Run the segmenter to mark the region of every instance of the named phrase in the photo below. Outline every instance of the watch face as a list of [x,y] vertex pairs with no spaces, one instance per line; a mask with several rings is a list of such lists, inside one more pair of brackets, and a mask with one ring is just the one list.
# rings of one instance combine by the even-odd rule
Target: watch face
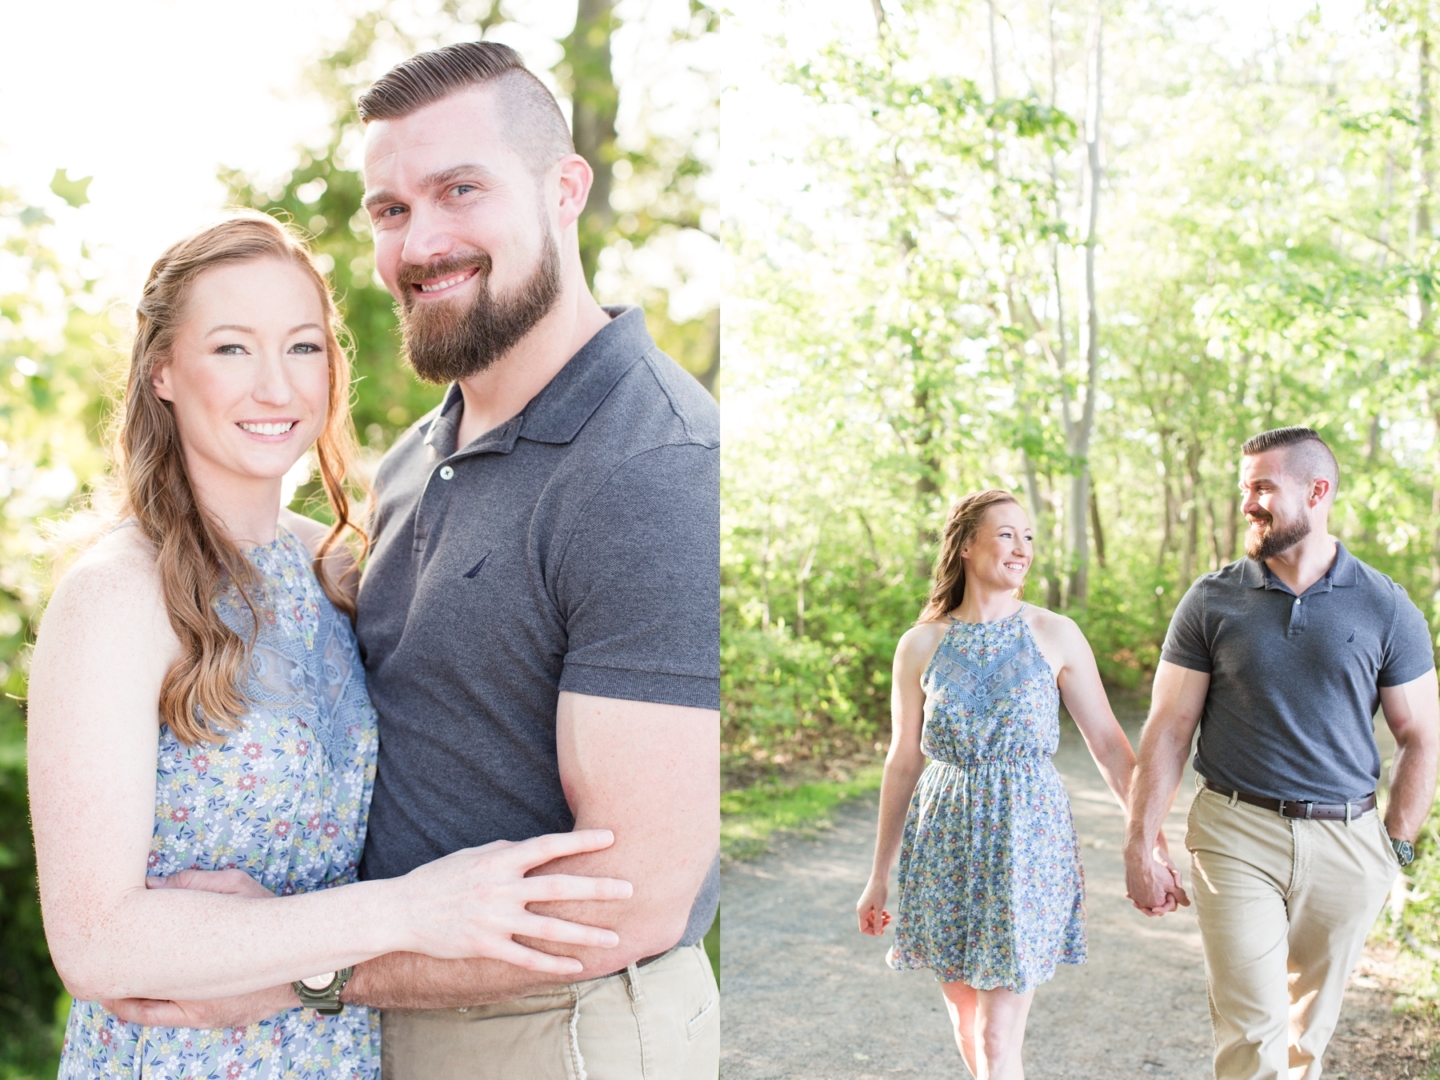
[[1402,866],[1410,865],[1414,858],[1414,850],[1413,846],[1409,841],[1394,839],[1392,838],[1391,843]]
[[309,988],[316,991],[323,991],[327,989],[335,979],[335,972],[331,971],[321,975],[305,978],[300,981]]

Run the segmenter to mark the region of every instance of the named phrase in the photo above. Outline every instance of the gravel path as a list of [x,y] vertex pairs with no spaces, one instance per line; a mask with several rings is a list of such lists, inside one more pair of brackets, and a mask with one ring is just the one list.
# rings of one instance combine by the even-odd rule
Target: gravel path
[[[953,1078],[968,1076],[954,1045],[938,988],[930,972],[894,972],[883,961],[892,936],[869,938],[855,930],[854,904],[867,878],[874,840],[874,796],[842,808],[832,828],[813,840],[789,837],[758,861],[727,865],[722,876],[722,964],[725,1007],[721,1075],[724,1080],[877,1080],[890,1077]],[[1210,1078],[1211,1044],[1199,931],[1191,908],[1157,919],[1144,918],[1125,900],[1121,851],[1123,819],[1073,726],[1066,724],[1055,760],[1068,788],[1086,871],[1089,963],[1060,967],[1054,980],[1038,989],[1028,1025],[1024,1060],[1029,1080],[1107,1080],[1133,1077]],[[1338,1050],[1361,1024],[1385,1023],[1387,1011],[1381,994],[1351,990],[1336,1042]],[[1166,830],[1188,880],[1188,858],[1181,843],[1194,781],[1189,769]],[[1125,724],[1133,745],[1138,743],[1138,719]],[[1352,1071],[1349,1080],[1371,1080]]]

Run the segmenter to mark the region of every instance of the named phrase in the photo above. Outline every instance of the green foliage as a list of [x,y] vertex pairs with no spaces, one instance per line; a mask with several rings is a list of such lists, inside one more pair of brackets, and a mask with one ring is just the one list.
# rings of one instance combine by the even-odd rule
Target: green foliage
[[1406,901],[1397,914],[1393,905],[1382,919],[1380,930],[1399,943],[1408,954],[1414,974],[1405,998],[1411,1007],[1440,1008],[1440,800],[1436,801],[1416,843],[1416,859],[1403,873],[1406,878]]
[[[885,738],[892,646],[923,604],[939,523],[953,499],[986,486],[1014,490],[1036,526],[1036,557],[1026,598],[1076,618],[1110,683],[1137,687],[1152,674],[1170,614],[1193,579],[1239,557],[1246,526],[1235,495],[1239,445],[1252,433],[1291,423],[1317,427],[1336,451],[1343,478],[1331,528],[1355,554],[1398,580],[1439,630],[1440,355],[1435,340],[1433,176],[1429,103],[1421,104],[1415,29],[1363,20],[1337,28],[1312,12],[1276,39],[1239,46],[1182,10],[1129,3],[1107,10],[1102,185],[1091,189],[1084,153],[1090,7],[1005,8],[999,61],[988,56],[987,7],[919,2],[890,10],[885,34],[775,57],[776,94],[800,105],[810,145],[777,147],[794,187],[765,195],[726,238],[739,272],[729,307],[723,571],[726,763],[732,771]],[[1097,196],[1098,369],[1094,430],[1085,460],[1072,455],[1069,433],[1083,395],[1085,208]],[[1093,477],[1085,557],[1065,527],[1080,469]],[[1072,595],[1070,572],[1088,556],[1088,597]]]
[[[46,243],[48,225],[71,210],[61,205],[44,208],[26,204],[11,190],[0,188],[0,281],[20,283],[16,291],[0,291],[0,523],[0,736],[0,1076],[53,1075],[58,1048],[53,1017],[62,989],[50,963],[41,926],[26,794],[23,717],[17,703],[24,697],[26,650],[41,603],[41,580],[37,572],[46,543],[38,521],[63,509],[104,466],[98,446],[106,409],[108,381],[122,362],[120,344],[129,314],[116,308],[116,319],[96,295],[94,269],[85,257],[78,266],[66,265]],[[68,182],[57,173],[58,194],[73,206],[83,202],[84,181]]]
[[722,854],[725,858],[746,859],[763,854],[776,831],[811,831],[829,825],[834,810],[844,801],[878,789],[881,777],[879,767],[860,770],[851,780],[815,782],[793,786],[772,782],[757,784],[747,788],[723,793],[721,797],[722,824],[721,831]]

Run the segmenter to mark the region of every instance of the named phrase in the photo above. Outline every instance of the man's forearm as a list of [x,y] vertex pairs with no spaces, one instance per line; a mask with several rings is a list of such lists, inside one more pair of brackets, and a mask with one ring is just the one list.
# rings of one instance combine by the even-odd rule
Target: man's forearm
[[1182,742],[1167,731],[1156,730],[1143,739],[1129,791],[1129,811],[1127,819],[1126,847],[1135,850],[1138,856],[1147,856],[1155,844],[1164,821],[1176,797],[1190,743],[1188,738]]
[[1385,817],[1386,829],[1390,836],[1410,841],[1415,840],[1431,808],[1435,790],[1437,762],[1435,748],[1427,744],[1415,745],[1398,742],[1392,769],[1390,791]]
[[391,953],[359,965],[341,997],[345,1002],[389,1009],[442,1009],[481,1005],[537,994],[574,980],[574,976],[548,975],[526,970],[503,962],[485,959],[463,960],[444,960],[413,953]]

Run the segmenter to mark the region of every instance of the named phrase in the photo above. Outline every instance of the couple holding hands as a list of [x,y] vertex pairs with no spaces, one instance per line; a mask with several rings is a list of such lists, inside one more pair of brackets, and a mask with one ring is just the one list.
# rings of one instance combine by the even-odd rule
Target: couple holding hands
[[[381,463],[367,510],[351,505],[350,370],[330,288],[301,241],[267,216],[238,215],[177,242],[153,265],[142,296],[111,474],[116,512],[60,579],[35,643],[28,708],[31,803],[46,933],[55,965],[72,996],[61,1077],[376,1078],[505,1078],[714,1077],[718,1058],[718,989],[701,944],[718,904],[718,408],[700,386],[653,345],[639,308],[601,309],[586,287],[575,229],[593,178],[553,97],[505,45],[456,44],[400,63],[363,95],[365,196],[380,275],[396,298],[407,358],[421,378],[449,386],[442,404],[403,435]],[[281,507],[282,477],[312,448],[330,504],[325,525]]]
[[[1217,1080],[1319,1080],[1326,1045],[1338,1020],[1346,979],[1431,807],[1440,752],[1440,711],[1432,642],[1425,619],[1400,586],[1352,556],[1326,529],[1340,479],[1335,457],[1315,430],[1291,426],[1258,434],[1242,446],[1239,487],[1247,520],[1246,557],[1196,581],[1181,601],[1167,631],[1137,758],[1109,707],[1090,647],[1073,621],[1018,599],[1033,555],[1029,519],[1011,494],[991,490],[961,499],[946,521],[930,602],[896,649],[893,688],[893,738],[885,764],[873,874],[857,906],[861,932],[881,935],[892,918],[885,908],[890,870],[899,857],[899,908],[890,966],[936,972],[965,1064],[981,1080],[1022,1078],[1021,1046],[1034,990],[1062,964],[1085,961],[1083,874],[1066,792],[1051,760],[1058,743],[1058,708],[1063,701],[1126,817],[1126,895],[1152,918],[1191,904],[1160,827],[1175,799],[1194,735],[1197,786],[1184,835],[1205,959]],[[1383,819],[1375,801],[1381,766],[1372,724],[1378,706],[1397,744]]]

